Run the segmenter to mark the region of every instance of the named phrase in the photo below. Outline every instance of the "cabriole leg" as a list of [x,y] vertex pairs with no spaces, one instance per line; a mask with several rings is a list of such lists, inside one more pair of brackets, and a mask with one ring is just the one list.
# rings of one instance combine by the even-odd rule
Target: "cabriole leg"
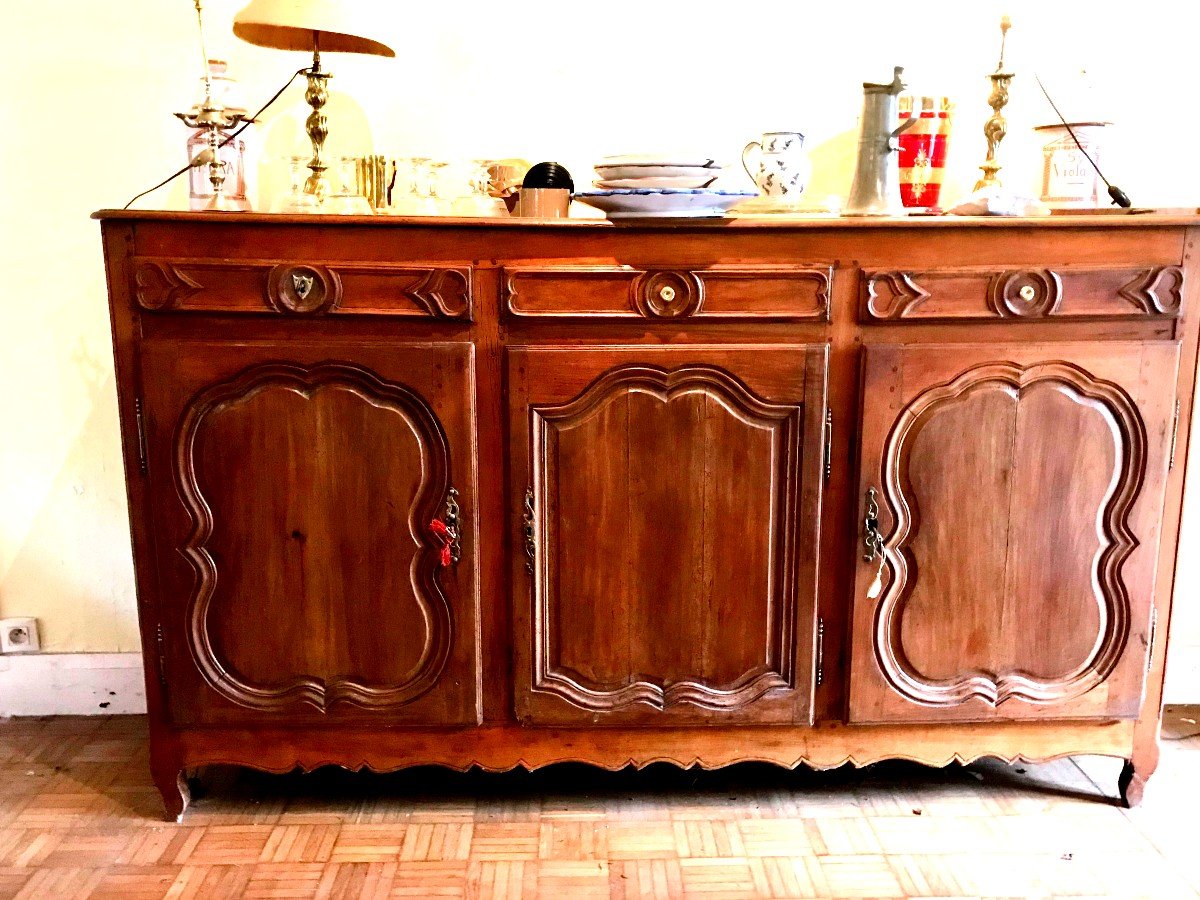
[[152,765],[152,778],[162,797],[168,820],[178,823],[182,821],[183,814],[190,802],[191,796],[184,771],[177,766]]
[[1135,761],[1126,759],[1118,780],[1118,785],[1122,803],[1127,808],[1135,807],[1142,802],[1145,786],[1150,773],[1139,771]]

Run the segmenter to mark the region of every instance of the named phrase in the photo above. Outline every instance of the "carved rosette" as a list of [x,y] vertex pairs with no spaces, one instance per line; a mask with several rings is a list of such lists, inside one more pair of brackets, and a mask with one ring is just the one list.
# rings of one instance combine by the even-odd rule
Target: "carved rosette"
[[1062,298],[1062,286],[1059,274],[1047,269],[1026,271],[1009,271],[998,274],[990,281],[988,289],[988,305],[991,310],[1001,317],[1032,318],[1043,318],[1053,315],[1057,310]]
[[1119,294],[1122,298],[1145,313],[1152,315],[1177,316],[1181,310],[1184,279],[1183,270],[1176,266],[1165,266],[1145,270],[1119,290]]
[[[174,473],[179,497],[191,520],[190,534],[180,551],[195,571],[195,586],[188,608],[187,638],[191,654],[203,678],[217,693],[239,706],[278,713],[303,703],[326,713],[333,704],[343,703],[379,712],[401,708],[432,689],[445,668],[451,652],[453,626],[450,605],[439,581],[441,542],[431,530],[417,523],[427,523],[449,491],[449,445],[437,417],[421,397],[403,385],[385,381],[366,369],[342,363],[324,363],[311,367],[283,364],[255,365],[234,378],[204,390],[184,410],[174,451]],[[412,533],[422,539],[412,566],[412,586],[426,626],[420,654],[405,683],[377,685],[342,676],[327,678],[318,673],[306,674],[281,685],[261,685],[245,679],[220,656],[210,635],[209,612],[219,581],[218,565],[208,547],[215,525],[213,509],[201,490],[195,462],[198,437],[210,419],[222,415],[259,394],[271,390],[288,391],[311,401],[322,391],[346,391],[401,417],[423,446],[423,455],[430,463],[424,469],[407,515]]]
[[896,319],[905,317],[931,297],[931,293],[916,283],[914,274],[905,272],[865,272],[863,287],[867,312],[873,317],[881,319]]
[[175,307],[188,297],[202,290],[202,286],[193,279],[182,273],[176,266],[159,262],[143,261],[137,264],[134,271],[135,299],[142,308],[149,310],[167,310]]
[[342,295],[341,279],[336,272],[325,266],[302,264],[280,264],[271,268],[267,280],[267,302],[279,312],[306,315],[323,313],[336,309]]
[[695,273],[683,271],[652,271],[641,274],[631,285],[631,298],[634,309],[646,318],[684,318],[694,315],[700,310],[704,295],[702,282]]
[[[1130,397],[1118,385],[1095,379],[1079,367],[1061,361],[1025,366],[1005,362],[984,364],[968,370],[950,382],[924,391],[901,412],[887,440],[884,458],[884,498],[895,524],[885,543],[886,564],[892,575],[876,610],[874,624],[875,657],[887,681],[900,694],[917,703],[943,707],[959,706],[975,697],[995,707],[1013,698],[1041,704],[1059,704],[1079,697],[1100,685],[1117,666],[1130,631],[1130,600],[1120,570],[1137,545],[1129,520],[1146,469],[1146,438],[1144,426]],[[1042,679],[1020,670],[991,672],[968,669],[955,678],[932,680],[913,668],[902,646],[902,616],[914,586],[909,568],[915,564],[908,546],[918,517],[915,497],[910,496],[905,465],[908,444],[943,407],[980,390],[997,389],[1015,392],[1018,402],[1023,391],[1047,382],[1084,405],[1096,407],[1111,422],[1116,454],[1114,483],[1101,507],[1097,530],[1101,542],[1095,557],[1093,582],[1103,628],[1091,653],[1070,671]]]

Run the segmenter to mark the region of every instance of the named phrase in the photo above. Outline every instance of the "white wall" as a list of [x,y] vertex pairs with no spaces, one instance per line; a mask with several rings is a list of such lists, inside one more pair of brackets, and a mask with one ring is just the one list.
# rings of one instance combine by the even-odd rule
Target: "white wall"
[[[1105,167],[1140,205],[1200,205],[1200,119],[1195,112],[1194,43],[1200,27],[1197,5],[1153,0],[1133,4],[1014,2],[890,2],[710,4],[616,0],[590,4],[521,1],[505,3],[376,3],[399,54],[397,61],[327,55],[334,74],[331,149],[451,158],[519,156],[561,160],[584,182],[593,159],[605,153],[687,147],[735,160],[743,144],[764,130],[797,128],[808,134],[817,170],[810,191],[816,200],[848,189],[863,80],[888,80],[893,64],[906,64],[912,87],[950,95],[959,104],[947,189],[952,198],[972,183],[984,149],[980,130],[998,47],[998,18],[1011,13],[1008,65],[1016,73],[1002,158],[1009,183],[1033,189],[1040,164],[1039,141],[1029,129],[1050,119],[1031,78],[1035,65],[1072,116],[1113,120]],[[182,163],[184,132],[170,114],[193,101],[199,69],[191,0],[42,0],[4,7],[8,88],[0,94],[3,285],[0,320],[0,615],[37,615],[50,651],[125,651],[138,647],[98,226],[86,217],[95,208],[117,206]],[[253,102],[270,94],[306,57],[241,44],[228,31],[239,0],[208,0],[210,55],[226,57]],[[1195,561],[1200,520],[1200,476],[1195,476],[1184,543],[1172,673],[1200,657],[1200,565]],[[297,86],[260,127],[262,199],[267,201],[285,178],[279,158],[304,149],[302,92]],[[141,204],[180,206],[181,184]],[[1094,91],[1085,99],[1074,74],[1085,66]]]

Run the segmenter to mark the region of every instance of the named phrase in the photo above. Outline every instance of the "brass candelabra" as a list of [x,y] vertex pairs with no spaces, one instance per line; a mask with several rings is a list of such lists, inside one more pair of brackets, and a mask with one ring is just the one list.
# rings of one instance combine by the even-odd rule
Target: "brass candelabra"
[[220,159],[220,150],[223,140],[222,135],[229,130],[235,128],[246,119],[244,111],[226,109],[213,101],[210,92],[206,90],[205,100],[200,106],[188,112],[174,114],[191,129],[201,128],[206,132],[207,148],[192,162],[193,166],[207,164],[214,195],[205,208],[209,210],[231,210],[240,211],[243,207],[228,200],[223,190],[225,178],[225,162]]
[[210,183],[213,188],[213,196],[205,208],[211,210],[242,210],[242,206],[229,202],[223,191],[225,177],[225,164],[220,157],[223,133],[235,128],[247,118],[245,110],[228,108],[215,101],[212,94],[212,79],[209,71],[202,12],[202,0],[195,0],[194,5],[196,13],[201,54],[203,65],[205,93],[203,101],[187,112],[174,114],[191,129],[203,129],[206,133],[207,148],[191,161],[192,166],[208,165]]
[[1007,123],[1002,111],[1009,101],[1009,87],[1014,73],[1004,72],[1004,59],[1006,36],[1012,22],[1008,16],[1003,16],[1000,27],[1002,36],[999,61],[995,72],[988,76],[992,82],[992,89],[988,102],[993,111],[991,117],[985,122],[983,130],[987,143],[987,153],[985,161],[980,167],[984,176],[975,184],[974,190],[1002,186],[997,174],[1002,167],[997,160],[997,150],[1007,131]]

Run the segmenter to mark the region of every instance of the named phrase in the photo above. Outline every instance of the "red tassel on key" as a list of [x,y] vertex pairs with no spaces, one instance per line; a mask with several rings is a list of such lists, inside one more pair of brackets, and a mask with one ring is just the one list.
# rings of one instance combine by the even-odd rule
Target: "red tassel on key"
[[430,530],[442,541],[442,545],[439,556],[440,563],[442,567],[451,567],[453,560],[451,547],[454,537],[452,533],[445,523],[439,519],[433,519],[430,523]]

